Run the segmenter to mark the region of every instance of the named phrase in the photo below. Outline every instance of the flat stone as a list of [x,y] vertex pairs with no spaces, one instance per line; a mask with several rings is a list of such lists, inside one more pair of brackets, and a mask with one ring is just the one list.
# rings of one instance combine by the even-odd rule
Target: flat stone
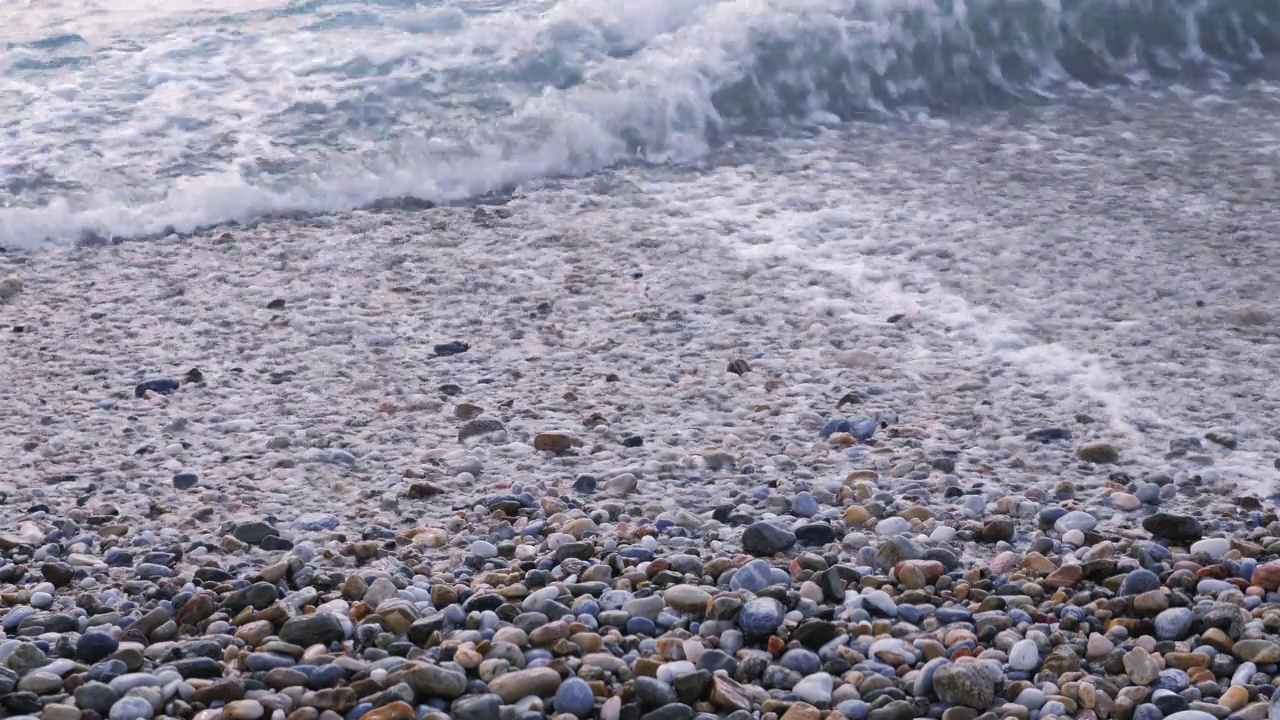
[[369,711],[361,716],[359,720],[417,720],[417,714],[413,706],[404,701],[395,701]]
[[1280,646],[1270,640],[1254,639],[1246,639],[1235,642],[1232,648],[1232,654],[1240,660],[1260,664],[1269,664],[1280,662]]
[[268,523],[260,521],[239,524],[233,529],[232,534],[234,537],[242,542],[252,545],[256,545],[261,544],[266,537],[274,535],[279,535],[279,531]]
[[1149,516],[1143,520],[1142,527],[1155,538],[1177,541],[1193,541],[1201,539],[1203,532],[1202,526],[1199,520],[1191,516],[1160,512]]
[[702,589],[692,585],[674,585],[663,592],[663,598],[669,606],[682,612],[701,613],[705,611],[711,599],[711,595]]
[[535,436],[533,443],[535,450],[557,454],[562,454],[568,452],[573,446],[573,436],[566,433],[552,432],[543,432]]
[[743,549],[747,552],[760,556],[770,556],[788,549],[795,545],[797,539],[795,534],[790,531],[770,522],[758,521],[749,526],[744,532],[742,538]]
[[285,622],[279,633],[280,640],[284,642],[305,647],[315,644],[327,644],[342,640],[345,634],[342,624],[336,616],[326,612],[318,612],[311,615],[296,617],[292,618]]
[[504,702],[511,703],[530,695],[545,697],[553,695],[558,689],[561,683],[561,675],[550,667],[539,667],[506,673],[495,678],[489,682],[489,690],[502,698]]
[[500,710],[503,703],[502,698],[495,694],[489,693],[458,698],[451,706],[449,717],[453,720],[493,720],[500,717]]
[[730,678],[722,675],[716,675],[712,677],[711,691],[709,697],[711,704],[721,710],[732,712],[737,711],[748,711],[752,708],[751,697],[743,686]]
[[222,710],[222,717],[226,720],[257,720],[265,714],[265,709],[263,705],[256,700],[247,700],[241,700],[233,701],[224,706]]
[[457,698],[466,690],[467,678],[465,674],[435,665],[419,663],[407,670],[402,678],[419,696],[428,697]]

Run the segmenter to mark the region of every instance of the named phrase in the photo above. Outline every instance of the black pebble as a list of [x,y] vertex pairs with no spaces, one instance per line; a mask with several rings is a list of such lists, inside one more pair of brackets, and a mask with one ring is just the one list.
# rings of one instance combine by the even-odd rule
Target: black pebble
[[286,306],[286,301],[281,298],[275,298],[270,301],[265,308],[272,310],[277,310],[282,309]]
[[597,479],[593,476],[584,474],[577,477],[573,485],[573,490],[580,494],[591,494],[595,492],[597,487]]
[[448,343],[438,344],[434,345],[434,351],[437,356],[448,356],[455,355],[467,352],[470,348],[468,343],[457,341],[453,341]]
[[275,535],[271,535],[263,539],[259,546],[264,550],[270,551],[283,550],[291,550],[295,545],[287,539]]
[[173,486],[177,489],[182,490],[187,490],[195,486],[198,481],[198,476],[194,473],[186,472],[175,474],[172,479]]
[[136,398],[141,398],[145,396],[147,391],[153,392],[164,395],[169,395],[175,392],[179,388],[179,384],[177,380],[170,378],[156,378],[139,383],[135,388],[134,392]]
[[1027,440],[1045,443],[1062,440],[1071,440],[1072,434],[1067,429],[1056,427],[1046,427],[1037,429],[1027,432],[1025,436]]
[[622,443],[626,447],[633,448],[643,446],[645,440],[640,436],[631,436],[624,439]]
[[202,371],[198,368],[192,368],[184,375],[184,381],[190,384],[198,384],[204,382],[204,377]]

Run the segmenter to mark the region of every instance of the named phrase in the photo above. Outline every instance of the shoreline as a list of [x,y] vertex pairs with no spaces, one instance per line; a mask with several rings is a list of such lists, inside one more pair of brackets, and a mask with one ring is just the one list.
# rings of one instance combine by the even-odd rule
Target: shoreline
[[[515,197],[501,208],[444,208],[397,214],[359,212],[68,252],[0,256],[0,276],[20,277],[23,288],[4,302],[2,373],[23,391],[0,400],[2,518],[0,581],[0,703],[11,716],[69,720],[140,717],[508,720],[542,718],[862,720],[1092,717],[1190,720],[1266,718],[1280,671],[1280,526],[1255,466],[1268,456],[1266,397],[1241,399],[1241,417],[1209,412],[1193,435],[1172,422],[1124,436],[1108,402],[1146,356],[1106,364],[1107,337],[1141,337],[1144,300],[1108,312],[1125,317],[1096,339],[1097,318],[1057,323],[1008,302],[1023,281],[1010,267],[1093,268],[1080,282],[1132,281],[1129,267],[1088,256],[1109,246],[1073,236],[1036,254],[1013,233],[1041,229],[1047,216],[979,222],[1002,188],[1030,203],[1071,190],[1089,212],[1130,190],[1128,174],[1099,191],[1085,164],[1050,187],[1008,178],[968,128],[923,128],[899,144],[954,149],[949,166],[990,168],[972,196],[938,193],[941,182],[904,153],[898,177],[846,147],[856,140],[894,157],[887,130],[802,142],[749,168],[629,169]],[[1268,359],[1228,354],[1270,338],[1269,295],[1259,297],[1260,324],[1232,324],[1237,288],[1199,287],[1168,332],[1191,364],[1235,361],[1239,388],[1255,388]],[[1215,218],[1098,216],[1099,236],[1162,222],[1143,242],[1214,225]],[[1230,278],[1231,266],[1189,265],[1171,280]],[[1068,357],[1077,375],[1038,374],[1036,364]],[[983,263],[1000,282],[968,292]],[[1135,152],[1157,153],[1160,137],[1144,135]],[[1265,289],[1265,261],[1250,282]]]

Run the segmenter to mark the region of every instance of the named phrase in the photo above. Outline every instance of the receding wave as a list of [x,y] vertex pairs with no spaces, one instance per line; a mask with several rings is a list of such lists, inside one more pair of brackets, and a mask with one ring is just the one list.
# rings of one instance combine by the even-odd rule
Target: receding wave
[[366,3],[361,10],[319,1],[237,17],[236,23],[192,23],[149,37],[123,35],[88,53],[77,36],[62,33],[0,50],[0,70],[16,78],[17,92],[0,101],[0,131],[16,141],[0,148],[0,246],[29,247],[48,241],[137,236],[286,214],[338,211],[359,207],[454,202],[543,177],[584,174],[627,160],[665,161],[697,158],[726,136],[878,115],[959,110],[975,104],[1045,101],[1082,87],[1230,81],[1268,72],[1280,46],[1280,4],[1272,0],[567,0],[554,5],[512,6],[509,12],[419,9],[410,4]]

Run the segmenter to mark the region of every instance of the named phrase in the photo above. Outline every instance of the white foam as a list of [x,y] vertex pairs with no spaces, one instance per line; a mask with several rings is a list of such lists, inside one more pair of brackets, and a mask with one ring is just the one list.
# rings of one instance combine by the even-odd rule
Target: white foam
[[[71,32],[82,38],[49,48],[18,43],[0,50],[0,128],[9,136],[0,153],[0,173],[27,184],[0,198],[0,245],[28,247],[47,239],[70,240],[86,229],[105,235],[129,235],[254,217],[266,212],[339,210],[394,194],[447,201],[461,192],[484,192],[551,175],[581,174],[639,156],[649,161],[688,160],[706,154],[709,135],[735,123],[833,125],[854,109],[875,111],[887,99],[909,103],[934,92],[963,91],[933,82],[1000,83],[1002,71],[968,24],[977,13],[1015,13],[1006,53],[1041,71],[1045,80],[1062,77],[1055,55],[1075,17],[1050,0],[1015,7],[976,5],[968,11],[931,0],[582,0],[460,3],[443,8],[358,2],[322,2],[304,11],[280,0],[219,0],[214,3],[96,0],[81,17],[66,0],[16,11],[0,6],[0,19],[32,42]],[[960,74],[915,67],[910,48],[949,38],[937,61]],[[1030,31],[1041,25],[1052,30],[1042,37]]]

